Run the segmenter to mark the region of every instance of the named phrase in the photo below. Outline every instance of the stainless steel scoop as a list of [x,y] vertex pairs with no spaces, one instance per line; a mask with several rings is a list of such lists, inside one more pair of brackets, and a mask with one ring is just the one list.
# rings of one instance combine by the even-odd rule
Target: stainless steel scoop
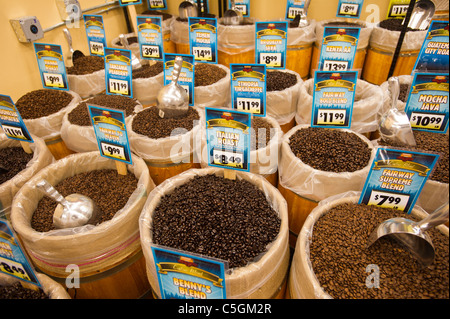
[[129,45],[128,41],[124,35],[120,33],[119,38],[121,43],[124,48],[131,51],[131,60],[132,68],[133,70],[137,69],[142,68],[142,65],[139,59],[133,52],[130,48]]
[[435,6],[433,2],[429,0],[420,0],[415,3],[414,7],[408,26],[410,28],[418,30],[424,30],[428,29],[430,23],[434,15],[435,11]]
[[178,84],[178,80],[182,67],[183,58],[180,56],[176,56],[175,62],[172,74],[172,82],[165,86],[158,92],[157,101],[157,106],[159,110],[159,114],[161,118],[176,118],[181,117],[187,114],[189,107],[189,97],[185,89]]
[[226,10],[224,14],[223,21],[222,19],[223,24],[228,25],[241,25],[243,22],[243,13],[235,9],[235,1],[231,0],[231,9]]
[[197,4],[193,3],[195,2],[184,0],[186,1],[181,2],[178,9],[179,13],[179,16],[181,20],[188,20],[189,17],[197,17],[198,15],[198,9]]
[[382,139],[387,142],[392,142],[412,147],[416,145],[413,131],[407,114],[403,111],[398,110],[397,105],[400,89],[399,81],[397,77],[390,77],[388,80],[392,100],[390,109],[382,116],[379,122],[379,131]]
[[94,201],[89,197],[79,194],[71,194],[65,197],[64,197],[47,181],[43,179],[35,185],[36,187],[49,197],[59,203],[55,210],[53,217],[53,223],[56,228],[69,228],[81,226],[92,223],[98,216],[100,212]]
[[435,254],[434,246],[430,237],[426,232],[430,228],[440,225],[449,221],[449,202],[441,206],[421,221],[417,222],[404,218],[399,217],[390,219],[383,222],[371,233],[368,239],[367,247],[369,247],[380,238],[386,236],[391,236],[401,243],[417,258],[419,262],[425,266],[429,266],[434,262]]
[[64,27],[63,32],[64,34],[68,43],[70,51],[71,52],[70,59],[72,61],[73,65],[77,59],[81,57],[85,56],[84,53],[79,50],[74,50],[72,46],[72,38],[70,33],[68,29]]

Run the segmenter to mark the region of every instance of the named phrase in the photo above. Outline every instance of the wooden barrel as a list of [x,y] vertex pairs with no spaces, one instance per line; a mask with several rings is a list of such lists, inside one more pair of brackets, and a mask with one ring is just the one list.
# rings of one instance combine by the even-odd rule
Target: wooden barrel
[[[49,299],[71,299],[70,295],[67,292],[63,286],[52,279],[48,276],[44,274],[40,273],[35,273],[37,278],[41,285],[43,292],[47,295]],[[19,282],[26,288],[32,284],[25,283],[22,281],[6,274],[0,273],[0,286],[10,286],[15,284]]]
[[[277,121],[284,133],[288,132],[295,124],[295,116],[301,87],[303,84],[303,80],[297,72],[287,69],[282,70],[278,70],[278,71],[287,73],[295,75],[297,82],[296,84],[286,89],[279,91],[273,91],[267,92],[266,97],[266,106],[267,110],[266,113]],[[271,72],[269,69],[267,72]]]
[[255,63],[255,19],[251,18],[244,18],[245,24],[236,26],[226,25],[222,24],[223,18],[219,18],[218,23],[218,62],[223,65],[230,67],[230,64],[239,63],[247,63],[251,64]]
[[153,139],[133,131],[133,120],[136,114],[127,118],[126,124],[131,150],[145,161],[148,167],[151,176],[156,185],[158,185],[167,179],[177,175],[186,170],[200,167],[200,163],[194,161],[194,138],[198,133],[201,128],[200,124],[203,114],[198,108],[193,108],[198,112],[200,119],[194,126],[192,130],[183,132],[180,134],[163,138]]
[[[305,222],[304,226],[297,240],[291,266],[289,278],[287,298],[296,299],[330,299],[331,297],[323,288],[317,279],[311,266],[309,250],[311,239],[311,233],[316,222],[332,208],[344,203],[357,203],[360,196],[350,196],[339,199],[329,201],[318,207],[313,210]],[[421,210],[415,207],[411,215],[423,218],[427,215]],[[444,235],[449,236],[449,232],[448,227],[442,225],[437,227]]]
[[[363,68],[366,56],[367,49],[371,35],[372,29],[367,23],[360,20],[356,20],[351,23],[354,23],[356,27],[361,27],[360,36],[358,40],[357,48],[355,56],[353,63],[353,70],[358,70],[360,73],[360,77]],[[346,22],[339,19],[333,19],[331,20],[326,20],[317,22],[316,27],[316,40],[314,44],[311,62],[310,74],[313,78],[315,70],[318,70],[320,59],[320,54],[322,45],[324,28],[328,23]]]
[[[366,58],[362,75],[363,79],[373,84],[380,85],[387,80],[394,54],[400,34],[400,31],[391,31],[378,26],[373,29]],[[406,32],[405,36],[397,62],[392,76],[406,75],[410,75],[413,70],[414,66],[422,45],[427,33],[427,30],[423,31],[410,31]]]
[[171,31],[170,36],[171,41],[174,43],[175,47],[176,53],[183,54],[190,54],[189,30],[188,21],[183,21],[176,19],[174,19],[170,26]]
[[[32,135],[34,143],[29,143],[29,147],[33,153],[32,159],[28,162],[27,167],[11,179],[1,184],[0,185],[0,217],[9,208],[15,195],[26,182],[33,176],[43,168],[50,164],[54,161],[54,157],[46,145],[43,139]],[[5,148],[10,147],[22,147],[19,141],[7,138],[5,134],[0,134],[0,151]],[[6,217],[9,221],[9,214],[6,214]]]
[[[265,193],[270,203],[281,219],[281,225],[279,234],[258,261],[252,262],[243,267],[234,268],[233,272],[225,274],[225,279],[227,290],[227,298],[254,299],[283,298],[286,276],[289,265],[289,258],[287,212],[286,202],[279,192],[265,179],[257,174],[237,172],[237,178],[246,180],[255,185]],[[143,209],[140,221],[141,244],[146,261],[148,278],[157,298],[161,298],[154,260],[151,249],[152,239],[150,230],[154,210],[164,195],[169,193],[176,187],[182,185],[196,176],[202,176],[212,174],[223,177],[224,169],[207,168],[186,171],[178,176],[167,181],[156,188],[152,193]]]
[[[383,92],[380,87],[360,79],[358,79],[356,84],[355,101],[353,107],[352,115],[351,130],[364,135],[369,138],[372,133],[378,129],[378,115],[383,105]],[[295,118],[297,124],[310,124],[312,111],[314,87],[314,79],[312,78],[303,82],[303,84],[300,89],[297,108]]]
[[113,218],[96,226],[90,225],[74,228],[54,230],[47,232],[37,232],[31,226],[31,218],[39,202],[44,195],[35,188],[36,183],[43,179],[54,185],[72,176],[85,172],[104,169],[116,169],[115,161],[102,157],[98,151],[75,154],[60,160],[44,168],[24,185],[17,194],[12,204],[11,215],[11,221],[35,267],[40,271],[61,281],[65,281],[72,274],[68,267],[76,266],[79,273],[80,287],[71,292],[74,298],[139,298],[150,290],[144,277],[138,276],[146,270],[137,271],[141,250],[139,239],[138,219],[148,194],[154,187],[145,162],[137,156],[132,155],[133,165],[127,165],[128,172],[135,175],[138,180],[137,188],[132,194],[123,208],[117,212]]
[[307,128],[310,125],[298,125],[283,136],[281,144],[279,167],[279,179],[278,188],[285,198],[288,205],[289,227],[291,235],[291,247],[295,243],[295,239],[302,227],[306,218],[319,201],[334,195],[349,191],[360,191],[363,187],[373,159],[375,155],[375,149],[370,141],[365,136],[350,130],[343,130],[347,132],[356,134],[361,140],[365,142],[372,151],[371,157],[366,167],[354,172],[347,172],[339,173],[320,171],[302,162],[292,151],[289,145],[289,138],[299,130]]
[[73,153],[66,145],[61,138],[61,130],[63,119],[68,110],[72,109],[75,106],[81,101],[81,97],[74,91],[68,91],[67,93],[71,94],[73,98],[69,104],[61,110],[50,115],[34,119],[24,119],[24,122],[29,132],[34,135],[43,139],[56,160],[60,159]]
[[313,47],[316,37],[315,33],[316,23],[314,20],[308,20],[305,26],[297,28],[289,28],[288,31],[287,45],[286,62],[286,68],[297,72],[303,80],[309,79]]

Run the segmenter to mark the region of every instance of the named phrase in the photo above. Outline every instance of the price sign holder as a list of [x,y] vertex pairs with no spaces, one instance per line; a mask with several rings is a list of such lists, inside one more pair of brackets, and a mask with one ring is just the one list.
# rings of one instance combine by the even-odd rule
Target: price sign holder
[[194,56],[195,62],[201,62],[208,63],[217,64],[218,60],[217,37],[217,18],[188,18],[189,30],[190,53]]
[[286,20],[294,20],[297,15],[301,15],[302,18],[306,15],[305,8],[305,4],[306,0],[297,1],[295,0],[287,0],[286,10],[286,14],[285,16]]
[[311,127],[343,128],[350,129],[357,82],[357,71],[334,72],[324,71],[315,72],[314,82],[313,103],[311,121]]
[[415,64],[414,69],[417,72],[431,72],[444,73],[448,74],[449,68],[449,21],[432,21],[418,57]]
[[124,6],[135,5],[142,4],[142,0],[119,0],[119,2],[120,6]]
[[95,133],[101,156],[114,160],[119,174],[122,175],[127,175],[126,163],[132,165],[131,149],[129,143],[125,121],[125,112],[120,110],[107,108],[101,106],[88,104],[88,110]]
[[132,98],[133,97],[132,82],[132,75],[131,54],[130,50],[119,49],[105,48],[105,72],[106,90],[106,94],[111,95],[120,95]]
[[[235,3],[235,10],[236,10],[242,13],[243,17],[250,17],[250,0],[236,0]],[[232,9],[231,6],[231,1],[228,1],[228,9]]]
[[360,28],[350,27],[352,28],[332,27],[324,27],[324,32],[319,63],[319,70],[328,71],[335,71],[340,72],[350,70],[353,68],[353,63],[356,52],[360,32]]
[[347,18],[353,18],[357,19],[360,18],[361,13],[364,0],[339,0],[336,17]]
[[264,64],[269,69],[286,69],[286,63],[287,39],[288,22],[284,21],[285,22],[256,22],[255,25],[256,29],[255,50],[255,64]]
[[0,272],[20,280],[23,287],[35,290],[39,290],[42,286],[37,277],[34,269],[23,249],[20,243],[17,239],[12,227],[8,221],[0,218]]
[[30,154],[33,153],[28,143],[35,143],[31,136],[26,127],[20,114],[10,96],[0,94],[0,125],[8,138],[20,141],[20,143],[25,152]]
[[431,173],[439,157],[437,154],[413,152],[407,150],[378,147],[377,151],[363,189],[359,202],[360,204],[373,205],[388,208],[392,208],[397,209],[409,214],[418,198],[422,189]]
[[150,10],[167,10],[167,1],[165,0],[147,0],[148,8]]
[[68,83],[67,74],[61,47],[60,45],[38,43],[34,43],[34,47],[42,82],[44,88],[49,89],[54,89],[68,91]]
[[162,21],[161,17],[153,16],[137,16],[138,40],[140,48],[140,54],[142,59],[154,60],[159,61],[163,61],[164,51],[163,45],[162,26]]
[[390,2],[386,19],[404,19],[407,13],[410,1],[411,0],[391,0]]
[[176,56],[180,56],[183,58],[182,67],[178,81],[178,84],[185,89],[188,94],[189,98],[189,105],[192,106],[194,105],[195,66],[194,61],[194,56],[192,55],[165,53],[164,56],[164,85],[167,85],[172,82],[172,74],[175,63]]
[[225,272],[229,269],[228,261],[217,259],[158,245],[151,245],[151,247],[159,284],[161,297],[163,299],[226,299],[226,293]]
[[104,56],[104,50],[107,46],[106,41],[105,28],[104,30],[103,17],[100,15],[83,15],[88,45],[89,45],[89,49],[90,55],[99,56]]
[[251,116],[249,113],[234,111],[227,109],[211,108],[205,107],[206,121],[207,150],[208,154],[208,165],[214,167],[225,168],[225,178],[235,179],[235,175],[236,171],[243,171],[250,172],[251,131]]
[[408,116],[413,130],[433,132],[447,134],[449,123],[449,75],[441,73],[415,73],[408,99],[405,108],[405,112]]
[[239,111],[251,113],[251,115],[265,117],[266,115],[266,66],[262,64],[230,64],[231,94],[232,108]]

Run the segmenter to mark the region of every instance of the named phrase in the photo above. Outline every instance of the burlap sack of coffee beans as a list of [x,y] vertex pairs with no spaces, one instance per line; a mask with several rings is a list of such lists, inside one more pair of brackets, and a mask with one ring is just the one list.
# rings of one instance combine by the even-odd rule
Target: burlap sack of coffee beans
[[[35,272],[36,276],[42,287],[38,292],[32,290],[28,292],[22,289],[30,290],[30,288],[15,289],[20,292],[19,294],[12,292],[12,296],[5,297],[6,299],[10,299],[15,297],[17,299],[71,299],[70,295],[67,292],[63,286],[52,279],[45,274]],[[4,274],[0,273],[0,287],[12,287],[16,285],[20,285],[22,281],[11,276]]]
[[29,132],[45,140],[51,139],[59,136],[60,134],[63,118],[68,111],[70,109],[75,106],[81,101],[81,97],[74,91],[62,91],[50,89],[42,89],[29,92],[17,100],[16,106],[20,113]]
[[230,69],[224,65],[218,64],[196,63],[195,70],[194,105],[199,108],[210,107],[223,107],[228,105],[229,101],[231,80],[230,79]]
[[108,108],[124,110],[126,117],[132,116],[133,112],[137,112],[143,109],[142,105],[138,100],[129,98],[124,96],[101,94],[94,97],[81,101],[75,105],[72,106],[63,117],[61,131],[61,136],[68,148],[75,152],[79,152],[98,151],[98,145],[93,126],[92,126],[87,107],[87,103],[90,103]]
[[351,192],[322,200],[306,220],[298,239],[292,261],[288,288],[292,299],[418,299],[424,298],[437,299],[449,299],[448,227],[442,225],[428,231],[436,248],[435,263],[428,267],[423,267],[406,248],[391,238],[381,238],[369,248],[366,247],[369,235],[382,221],[395,217],[402,217],[416,221],[423,219],[428,215],[416,205],[409,216],[398,210],[358,204],[360,192]]
[[[319,201],[331,196],[348,191],[358,191],[362,189],[370,169],[371,164],[375,155],[375,149],[370,141],[361,134],[348,130],[341,129],[337,130],[320,128],[312,128],[308,125],[298,125],[283,136],[279,166],[280,177],[279,182],[283,187],[299,195],[314,201]],[[302,161],[298,156],[305,157]]]
[[[267,203],[278,215],[281,222],[277,236],[258,257],[249,261],[242,266],[233,268],[225,277],[228,298],[252,299],[263,298],[273,298],[279,291],[284,279],[289,262],[287,211],[287,204],[279,192],[264,178],[255,174],[237,172],[237,181],[228,180],[228,184],[244,180],[255,186],[267,202],[256,207],[266,207]],[[205,169],[192,169],[164,182],[151,193],[142,211],[139,223],[140,225],[141,244],[146,261],[148,279],[157,296],[161,297],[151,246],[153,242],[152,228],[155,211],[164,198],[165,194],[174,194],[177,188],[181,188],[190,181],[197,177],[206,177],[213,175],[223,178],[223,169],[207,168]],[[240,223],[231,221],[232,227],[225,227],[220,230],[230,234],[246,232],[245,227],[241,230]],[[237,243],[229,236],[225,240],[226,234],[214,240],[225,241],[222,245],[222,250],[230,249]],[[256,206],[254,200],[246,199],[245,191],[240,194],[240,199]],[[196,188],[191,191],[202,192],[207,198],[207,189],[200,189]],[[246,246],[252,247],[252,242],[250,238]],[[226,191],[221,191],[222,195],[226,197]],[[195,205],[190,205],[191,209],[195,209]],[[253,189],[251,197],[255,196]],[[261,229],[260,234],[265,232]]]
[[190,156],[193,152],[193,146],[194,136],[196,136],[201,128],[201,118],[204,112],[199,109],[194,107],[190,107],[187,116],[180,119],[160,118],[157,106],[153,106],[145,109],[128,118],[126,122],[129,140],[132,151],[145,160],[170,162],[174,163],[178,163],[186,160],[190,160]]
[[[11,215],[11,221],[14,228],[19,235],[34,264],[45,273],[54,273],[61,277],[67,276],[65,269],[67,265],[75,264],[79,266],[81,277],[108,269],[140,250],[138,230],[138,218],[148,194],[153,190],[154,185],[145,162],[139,157],[132,155],[132,165],[127,165],[127,175],[132,175],[138,180],[137,185],[129,197],[124,199],[125,205],[117,211],[111,219],[96,225],[87,225],[71,228],[55,229],[45,232],[36,231],[31,224],[33,214],[45,195],[36,190],[36,184],[43,179],[56,186],[60,183],[76,175],[99,170],[117,170],[115,161],[101,156],[99,151],[73,154],[57,161],[41,170],[22,187],[13,200]],[[104,204],[114,200],[110,194],[103,193]],[[97,193],[102,193],[104,189],[94,189]],[[104,254],[115,250],[116,254]],[[107,184],[107,180],[102,182]]]
[[133,97],[137,99],[143,105],[156,105],[157,100],[157,96],[159,92],[164,86],[164,77],[163,62],[159,61],[151,61],[147,64],[145,64],[140,68],[133,71],[133,78],[132,82],[133,92]]
[[[372,132],[378,130],[378,115],[383,104],[383,92],[379,86],[371,84],[363,80],[358,79],[356,84],[355,101],[353,105],[351,124],[350,130],[361,134]],[[314,88],[314,78],[304,81],[300,91],[295,118],[297,124],[310,124],[312,111]]]
[[105,76],[104,61],[102,65],[103,57],[93,56],[84,56],[77,62],[82,65],[78,67],[81,72],[76,68],[72,70],[69,68],[67,73],[69,88],[78,94],[79,94],[82,99],[85,99],[105,91]]
[[[25,168],[7,181],[0,184],[0,211],[5,210],[10,206],[15,195],[26,182],[39,171],[54,161],[54,157],[42,139],[32,135],[34,143],[30,143],[30,147],[33,153],[29,154],[25,153],[18,141],[7,138],[5,134],[0,134],[0,153],[4,149],[12,147],[17,148],[27,156],[32,158],[25,164]],[[18,165],[18,159],[14,157],[11,161],[11,165]]]

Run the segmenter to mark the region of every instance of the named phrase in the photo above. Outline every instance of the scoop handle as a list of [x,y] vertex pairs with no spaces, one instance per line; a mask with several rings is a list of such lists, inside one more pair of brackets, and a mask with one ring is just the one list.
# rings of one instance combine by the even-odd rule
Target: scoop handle
[[125,49],[129,49],[129,45],[128,41],[123,34],[120,34],[119,37],[120,41],[122,45]]
[[433,227],[438,226],[449,221],[449,202],[447,202],[434,211],[432,214],[430,214],[425,218],[419,222],[418,222],[417,226],[423,231],[425,231]]
[[172,81],[173,83],[177,83],[181,72],[183,59],[181,56],[177,56],[175,59],[175,61],[172,73]]
[[45,194],[57,202],[64,206],[66,206],[67,202],[65,198],[47,181],[43,179],[36,184],[36,187],[40,190]]
[[64,28],[63,31],[64,34],[68,43],[70,51],[73,51],[72,42],[72,38],[70,33],[68,29],[66,28]]
[[391,99],[392,105],[392,109],[397,109],[397,103],[399,96],[400,91],[400,87],[399,82],[397,77],[390,77],[388,80],[389,88],[391,95],[392,101]]

